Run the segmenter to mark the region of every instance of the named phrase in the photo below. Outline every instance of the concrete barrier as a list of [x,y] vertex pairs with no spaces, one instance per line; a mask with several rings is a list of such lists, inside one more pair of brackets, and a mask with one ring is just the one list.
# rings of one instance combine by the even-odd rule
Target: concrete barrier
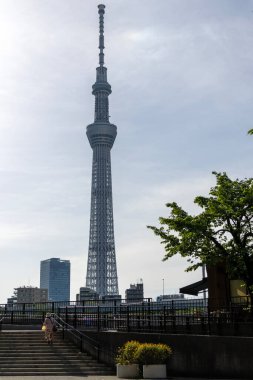
[[[206,377],[240,379],[253,379],[253,363],[252,359],[253,347],[253,337],[247,337],[223,336],[189,335],[169,334],[160,334],[112,332],[97,332],[85,331],[85,334],[95,339],[100,342],[101,346],[105,346],[111,351],[116,352],[118,347],[128,340],[136,340],[143,342],[165,343],[171,346],[173,353],[168,364],[168,375],[175,376],[198,377]],[[106,361],[109,359],[101,357],[101,359]]]

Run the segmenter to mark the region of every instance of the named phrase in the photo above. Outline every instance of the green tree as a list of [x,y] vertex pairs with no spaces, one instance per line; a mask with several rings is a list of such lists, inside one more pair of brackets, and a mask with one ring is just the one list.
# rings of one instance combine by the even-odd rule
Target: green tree
[[187,259],[190,265],[185,271],[195,270],[203,264],[214,265],[220,262],[225,263],[227,272],[230,277],[236,279],[240,279],[245,282],[247,290],[251,297],[251,301],[253,301],[253,179],[235,180],[231,180],[226,173],[220,173],[212,172],[216,177],[216,185],[210,191],[208,197],[201,196],[197,196],[194,201],[203,211],[197,215],[190,215],[174,202],[166,205],[170,210],[170,214],[167,218],[159,217],[160,227],[148,226],[157,235],[161,238],[161,243],[165,245],[165,252],[164,261],[177,254],[179,254]]
[[250,129],[248,132],[248,134],[253,135],[253,129]]

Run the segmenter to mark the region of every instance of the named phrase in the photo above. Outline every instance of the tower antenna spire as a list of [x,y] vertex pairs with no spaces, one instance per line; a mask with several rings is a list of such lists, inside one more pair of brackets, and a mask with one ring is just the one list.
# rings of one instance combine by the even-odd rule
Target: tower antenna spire
[[104,21],[105,5],[101,4],[99,6],[98,4],[99,22],[99,60],[99,64],[101,68],[104,64],[104,53],[103,51],[105,47],[104,46]]

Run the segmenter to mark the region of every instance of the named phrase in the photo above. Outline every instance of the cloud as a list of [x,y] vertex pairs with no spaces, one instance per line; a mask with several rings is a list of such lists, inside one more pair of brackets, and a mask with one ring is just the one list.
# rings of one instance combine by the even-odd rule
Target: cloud
[[[253,84],[252,15],[250,3],[224,0],[205,3],[200,0],[166,0],[141,2],[125,0],[107,0],[105,20],[105,61],[108,68],[108,79],[113,88],[110,100],[110,118],[118,127],[118,134],[112,152],[112,169],[116,248],[120,289],[122,294],[128,285],[143,277],[145,295],[154,297],[161,293],[163,277],[168,292],[200,278],[200,273],[183,273],[186,263],[178,257],[162,263],[163,248],[146,225],[157,224],[159,216],[166,215],[165,203],[175,201],[191,212],[198,212],[192,201],[197,194],[207,194],[214,181],[211,170],[227,171],[234,179],[252,176],[252,141],[245,132],[252,127],[252,88]],[[96,5],[93,0],[53,1],[47,2],[23,0],[0,2],[0,200],[1,204],[0,219],[0,276],[6,287],[0,289],[0,299],[3,303],[16,286],[29,283],[39,285],[39,261],[54,256],[72,260],[72,300],[85,279],[88,247],[92,151],[86,137],[86,126],[94,120],[94,100],[90,89],[95,80],[95,69],[98,63],[98,18]]]

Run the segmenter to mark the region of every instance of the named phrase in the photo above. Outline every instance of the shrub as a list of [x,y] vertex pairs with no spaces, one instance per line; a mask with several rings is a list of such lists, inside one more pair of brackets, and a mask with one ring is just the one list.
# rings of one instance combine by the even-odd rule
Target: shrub
[[140,344],[135,354],[135,358],[136,362],[143,365],[158,364],[165,364],[172,352],[171,348],[167,345],[166,344],[162,344],[144,343],[145,344]]
[[136,352],[138,349],[140,345],[141,344],[137,341],[127,341],[123,346],[118,349],[118,352],[116,358],[116,363],[119,364],[125,365],[128,364],[133,364],[137,363],[136,358]]

